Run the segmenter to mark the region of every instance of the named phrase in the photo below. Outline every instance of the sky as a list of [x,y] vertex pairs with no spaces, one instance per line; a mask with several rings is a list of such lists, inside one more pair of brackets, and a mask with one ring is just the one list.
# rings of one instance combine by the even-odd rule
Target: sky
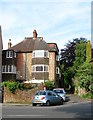
[[10,38],[13,46],[22,41],[26,37],[32,37],[33,35],[33,31],[35,28],[38,34],[38,37],[43,37],[44,40],[48,43],[56,43],[58,46],[59,50],[63,49],[68,42],[68,41],[72,41],[73,39],[82,37],[91,40],[91,0],[46,0],[48,1],[44,0],[0,0],[0,24],[2,28],[3,48],[3,49],[7,49],[8,47],[8,42]]

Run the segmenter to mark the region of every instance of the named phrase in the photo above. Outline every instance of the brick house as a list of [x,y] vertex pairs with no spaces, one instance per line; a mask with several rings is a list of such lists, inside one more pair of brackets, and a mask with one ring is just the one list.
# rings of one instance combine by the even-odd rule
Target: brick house
[[2,73],[3,80],[24,80],[28,81],[32,83],[43,83],[47,80],[51,80],[52,81],[58,86],[59,80],[59,50],[56,43],[48,43],[43,40],[43,37],[39,37],[37,36],[37,32],[35,29],[33,32],[33,36],[31,37],[25,37],[24,40],[14,46],[13,47],[10,39],[8,43],[8,48],[7,50],[3,50],[3,54]]

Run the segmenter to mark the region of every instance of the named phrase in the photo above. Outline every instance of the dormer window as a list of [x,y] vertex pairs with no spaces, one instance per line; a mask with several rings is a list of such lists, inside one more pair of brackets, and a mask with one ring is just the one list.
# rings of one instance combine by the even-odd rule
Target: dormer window
[[7,51],[6,54],[6,58],[13,58],[13,51]]

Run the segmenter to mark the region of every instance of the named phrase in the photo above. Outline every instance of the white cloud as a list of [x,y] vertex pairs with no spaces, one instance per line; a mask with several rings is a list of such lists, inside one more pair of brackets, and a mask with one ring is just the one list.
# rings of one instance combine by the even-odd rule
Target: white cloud
[[[88,37],[88,34],[90,37],[91,27],[91,5],[92,4],[83,2],[84,3],[78,2],[52,2],[34,2],[17,2],[19,1],[13,2],[14,1],[7,3],[3,1],[0,5],[0,16],[2,16],[0,19],[0,24],[2,25],[3,33],[4,48],[8,47],[7,46],[6,40],[7,42],[9,38],[12,38],[13,45],[21,41],[24,37],[28,36],[32,36],[33,29],[36,29],[38,33],[38,36],[42,36],[46,42],[58,42],[58,46],[60,47],[64,45],[69,39],[74,39],[72,38],[76,36],[80,37],[83,36]],[[57,41],[58,39],[59,41],[59,42]]]

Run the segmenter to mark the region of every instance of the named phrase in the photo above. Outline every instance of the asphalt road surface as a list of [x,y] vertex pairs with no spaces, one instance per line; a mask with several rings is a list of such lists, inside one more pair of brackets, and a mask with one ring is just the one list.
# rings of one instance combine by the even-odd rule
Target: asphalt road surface
[[50,107],[44,106],[37,106],[33,107],[30,105],[2,105],[2,118],[91,118],[92,113],[91,108],[91,102],[90,102],[86,101],[88,102],[84,102],[78,103],[68,104],[53,106],[48,106]]

